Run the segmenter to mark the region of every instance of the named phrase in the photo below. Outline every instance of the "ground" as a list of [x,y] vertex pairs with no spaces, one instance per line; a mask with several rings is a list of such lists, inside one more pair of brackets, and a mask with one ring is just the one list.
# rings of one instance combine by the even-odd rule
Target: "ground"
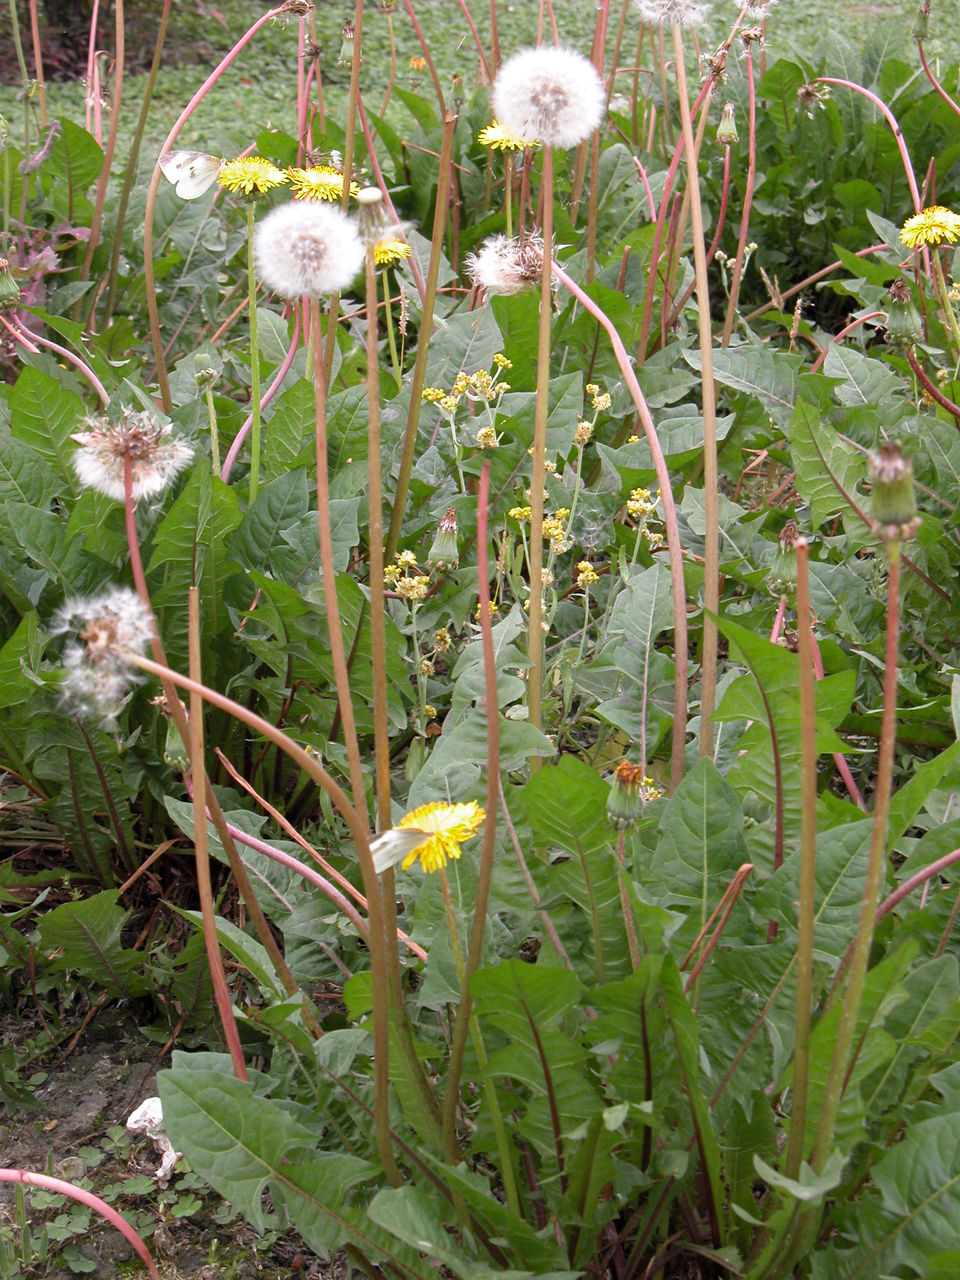
[[[333,1280],[340,1268],[324,1266],[291,1235],[259,1240],[248,1225],[180,1164],[167,1190],[159,1190],[153,1177],[158,1161],[151,1143],[128,1135],[124,1127],[127,1117],[143,1100],[156,1092],[157,1050],[131,1021],[118,1021],[116,1010],[105,1010],[88,1024],[75,1048],[59,1061],[53,1056],[28,1087],[38,1105],[22,1109],[9,1101],[0,1113],[0,1149],[4,1166],[42,1172],[83,1184],[128,1215],[132,1211],[165,1280],[315,1280]],[[115,1229],[93,1217],[87,1230],[85,1209],[42,1192],[30,1192],[27,1219],[34,1243],[21,1258],[22,1239],[12,1184],[0,1184],[0,1276],[42,1277],[46,1280],[72,1280],[85,1271],[102,1280],[145,1274],[132,1249]],[[4,1247],[18,1257],[11,1271],[4,1268]],[[5,1045],[16,1039],[18,1028],[4,1028]],[[47,1256],[42,1258],[44,1226],[48,1234]]]

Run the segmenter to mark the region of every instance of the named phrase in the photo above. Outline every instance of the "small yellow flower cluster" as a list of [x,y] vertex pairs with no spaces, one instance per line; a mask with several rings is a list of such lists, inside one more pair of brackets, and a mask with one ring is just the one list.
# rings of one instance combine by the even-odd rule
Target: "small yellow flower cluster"
[[423,400],[429,403],[438,403],[445,397],[446,393],[443,388],[434,386],[424,387],[421,394]]
[[[339,203],[343,198],[344,180],[343,174],[331,165],[323,165],[306,168],[288,168],[287,174],[295,199],[332,202]],[[357,183],[350,182],[350,196],[358,196],[360,188]]]
[[442,627],[434,633],[434,647],[437,654],[445,654],[452,646],[452,640],[446,627]]
[[227,161],[220,171],[218,181],[221,186],[232,193],[253,198],[286,183],[289,179],[286,173],[261,156],[252,155]]
[[[642,518],[654,514],[656,510],[656,501],[651,501],[651,495],[648,488],[639,488],[632,490],[626,505],[627,513],[634,518]],[[659,498],[659,489],[656,494]]]
[[397,596],[412,604],[417,604],[425,598],[429,589],[429,577],[418,568],[416,557],[413,552],[407,550],[397,553],[394,563],[384,568],[384,585],[386,589],[395,592]]
[[478,447],[484,449],[493,449],[499,447],[499,439],[493,427],[486,426],[479,429],[476,434],[475,440]]
[[578,423],[574,433],[574,442],[579,448],[583,448],[590,440],[593,434],[594,428],[593,424],[581,419]]
[[571,540],[567,535],[565,522],[570,513],[568,508],[560,507],[553,515],[545,517],[543,521],[543,538],[551,543],[551,550],[555,553],[561,553],[567,550],[573,545]]
[[[490,600],[488,612],[490,617],[495,617],[499,610],[497,603],[494,600]],[[475,618],[478,623],[481,621],[482,611],[481,606],[478,600],[478,604],[475,611]]]
[[515,506],[508,511],[509,517],[516,520],[521,523],[529,522],[532,513],[531,508],[528,504],[527,506]]
[[605,392],[601,392],[600,387],[594,383],[590,383],[585,386],[586,393],[591,396],[592,405],[596,412],[607,411],[611,406],[611,397],[609,393]]
[[583,560],[578,563],[577,567],[578,571],[577,584],[579,588],[585,590],[599,581],[599,576],[593,566],[589,561]]
[[493,360],[495,366],[499,369],[512,369],[512,363],[502,352],[494,353]]

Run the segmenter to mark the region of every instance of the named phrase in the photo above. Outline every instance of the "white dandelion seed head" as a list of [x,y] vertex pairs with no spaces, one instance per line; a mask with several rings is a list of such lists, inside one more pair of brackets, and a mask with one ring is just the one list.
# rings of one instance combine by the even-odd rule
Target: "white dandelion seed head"
[[170,424],[149,412],[123,408],[119,421],[113,422],[104,417],[85,419],[83,430],[71,436],[81,446],[73,455],[72,464],[82,486],[91,488],[111,498],[121,501],[125,499],[125,461],[129,456],[131,475],[131,496],[134,501],[162,493],[177,475],[193,459],[193,448],[187,441],[173,432]]
[[644,21],[656,25],[666,25],[697,26],[702,24],[708,15],[710,6],[705,0],[636,0],[636,5]]
[[493,85],[492,105],[495,118],[517,137],[536,138],[548,146],[573,147],[589,137],[599,125],[604,114],[605,94],[601,79],[590,61],[578,53],[564,49],[543,47],[523,50],[503,64]]
[[484,241],[478,252],[469,254],[466,260],[466,268],[474,283],[488,293],[508,296],[519,292],[528,285],[539,281],[542,272],[543,252],[543,242],[540,237],[529,236],[523,241],[508,238],[503,235],[496,235]]
[[364,264],[365,250],[353,221],[335,207],[316,202],[292,201],[275,208],[257,225],[254,240],[255,260],[258,275],[269,288],[284,298],[319,297],[347,288]]
[[111,722],[136,679],[127,661],[126,652],[143,653],[155,635],[152,611],[136,593],[126,588],[112,588],[96,596],[69,598],[53,617],[50,628],[52,634],[75,632],[78,638],[68,642],[63,651],[63,664],[66,674],[60,687],[64,700],[75,712],[87,715],[96,714]]
[[752,20],[761,20],[765,18],[770,10],[777,2],[777,0],[741,0],[740,7],[745,16]]

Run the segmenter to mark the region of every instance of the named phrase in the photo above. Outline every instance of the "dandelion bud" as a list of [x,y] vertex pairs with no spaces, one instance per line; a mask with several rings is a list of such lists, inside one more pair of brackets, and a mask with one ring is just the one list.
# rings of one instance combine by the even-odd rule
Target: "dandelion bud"
[[917,12],[912,31],[912,38],[917,41],[921,42],[927,39],[929,22],[930,8],[930,0],[924,0]]
[[872,484],[872,513],[881,536],[890,539],[913,537],[919,524],[914,490],[912,461],[904,457],[899,442],[887,440],[882,443],[878,452],[869,456],[869,473]]
[[357,220],[358,233],[364,244],[371,245],[381,238],[387,225],[382,203],[382,193],[378,187],[370,186],[360,190],[357,196],[357,200],[360,207]]
[[11,273],[8,260],[0,256],[0,310],[9,310],[17,307],[20,299],[20,288]]
[[268,287],[285,298],[318,297],[345,289],[363,266],[365,251],[352,221],[338,209],[322,203],[296,201],[277,206],[258,224],[254,239],[255,257],[258,273]]
[[451,507],[446,512],[440,521],[428,554],[428,561],[439,566],[456,567],[459,561],[459,553],[457,539],[457,525],[455,509]]
[[204,354],[198,354],[194,359],[194,379],[199,390],[203,391],[216,385],[220,379],[220,372],[214,367],[210,357]]
[[775,596],[792,596],[796,589],[797,573],[797,547],[801,540],[801,534],[795,521],[789,519],[784,525],[778,536],[778,547],[771,572],[766,580],[766,584]]
[[734,116],[734,102],[726,102],[722,108],[721,119],[717,130],[716,139],[717,143],[726,147],[737,144],[739,139]]
[[603,115],[605,99],[602,81],[592,63],[576,52],[558,48],[539,47],[524,50],[510,58],[501,68],[493,85],[492,105],[495,118],[511,133],[520,138],[536,138],[548,146],[573,147],[589,137],[599,125]]
[[353,61],[355,40],[355,30],[353,22],[347,22],[344,26],[342,32],[342,41],[337,60],[337,66],[351,66]]
[[624,759],[616,767],[607,799],[606,809],[608,817],[613,826],[619,829],[632,826],[642,813],[643,803],[641,785],[644,780],[642,769]]
[[912,346],[921,339],[923,332],[921,316],[913,302],[909,284],[900,276],[892,284],[888,292],[888,302],[886,334],[889,341],[896,346]]

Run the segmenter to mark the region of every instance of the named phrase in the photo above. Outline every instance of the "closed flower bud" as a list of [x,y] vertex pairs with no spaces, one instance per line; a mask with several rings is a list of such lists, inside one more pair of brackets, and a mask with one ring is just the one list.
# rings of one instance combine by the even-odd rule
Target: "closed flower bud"
[[615,827],[622,828],[632,826],[642,813],[643,801],[641,786],[644,780],[643,772],[641,768],[623,759],[615,770],[606,806],[608,818]]
[[20,298],[20,288],[11,273],[8,260],[0,256],[0,310],[14,309],[18,306]]
[[730,146],[738,143],[739,139],[734,116],[734,102],[726,102],[722,109],[721,117],[716,136],[717,143],[724,146]]
[[459,563],[459,553],[457,541],[457,525],[455,509],[451,507],[446,512],[440,521],[428,554],[428,562],[438,565],[454,567]]
[[894,280],[888,292],[888,304],[886,330],[887,337],[892,344],[899,346],[912,346],[921,339],[923,332],[921,316],[912,299],[910,287],[902,277]]
[[869,456],[869,472],[872,483],[872,513],[881,536],[888,538],[910,538],[914,535],[918,526],[917,509],[914,489],[912,461],[904,457],[899,442],[887,440],[882,443],[878,452]]

